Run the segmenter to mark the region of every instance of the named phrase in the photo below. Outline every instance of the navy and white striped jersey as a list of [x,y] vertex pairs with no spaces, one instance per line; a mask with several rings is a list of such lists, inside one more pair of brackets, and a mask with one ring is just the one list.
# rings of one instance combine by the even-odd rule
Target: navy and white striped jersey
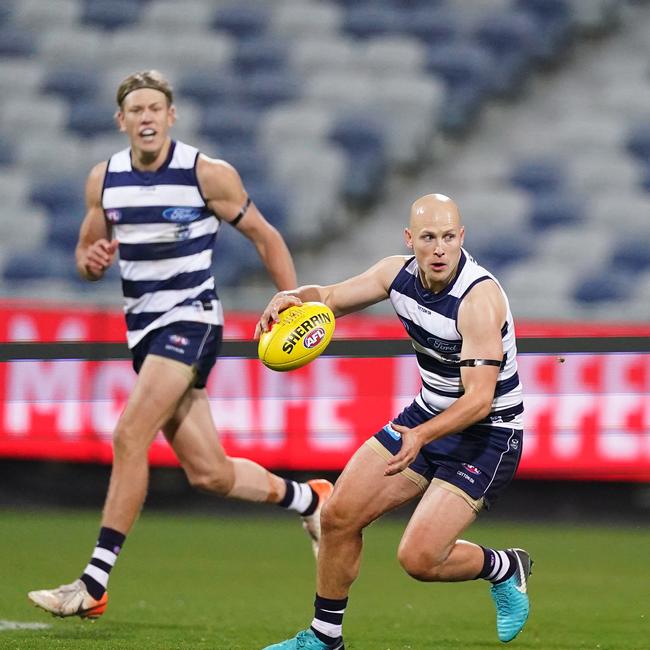
[[181,142],[172,141],[167,159],[156,172],[143,172],[132,167],[130,148],[120,151],[109,159],[102,195],[102,204],[107,219],[112,224],[113,235],[119,242],[120,269],[125,305],[128,344],[131,349],[150,331],[176,321],[192,321],[218,325],[223,324],[223,310],[216,293],[212,270],[212,250],[220,222],[207,207],[196,178],[197,149]]
[[[422,380],[422,389],[415,401],[433,415],[442,412],[463,394],[459,364],[462,340],[457,328],[458,307],[470,289],[480,282],[490,279],[498,283],[492,274],[476,263],[466,251],[462,250],[456,277],[443,291],[435,294],[424,287],[419,277],[417,261],[414,257],[407,261],[391,284],[390,291],[390,300],[398,316],[412,340]],[[492,411],[483,424],[495,426],[508,422],[507,426],[516,429],[522,429],[521,415],[523,411],[522,389],[517,370],[514,324],[507,299],[504,292],[507,308],[507,319],[502,331],[504,358],[498,377]]]

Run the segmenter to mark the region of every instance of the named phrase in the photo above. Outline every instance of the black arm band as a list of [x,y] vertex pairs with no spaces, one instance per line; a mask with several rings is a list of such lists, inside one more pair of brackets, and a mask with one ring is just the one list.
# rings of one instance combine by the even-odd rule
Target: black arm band
[[490,359],[462,359],[459,364],[460,366],[473,367],[485,365],[490,366],[501,366],[502,362],[498,360]]
[[250,197],[248,197],[244,205],[240,211],[234,219],[229,222],[230,226],[236,227],[237,225],[245,215],[248,209],[252,202]]

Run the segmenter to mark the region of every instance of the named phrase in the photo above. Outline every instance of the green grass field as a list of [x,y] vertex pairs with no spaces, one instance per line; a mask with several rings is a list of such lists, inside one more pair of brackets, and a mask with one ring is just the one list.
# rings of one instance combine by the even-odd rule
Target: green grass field
[[[32,607],[24,596],[29,589],[54,586],[77,578],[89,555],[97,529],[98,513],[0,512],[0,648],[66,648],[258,650],[307,626],[311,620],[314,585],[314,561],[298,521],[287,512],[269,516],[232,518],[145,513],[130,536],[111,579],[109,609],[95,624],[77,619],[55,619]],[[514,525],[477,523],[468,538],[493,546],[520,545],[530,550],[536,562],[530,585],[532,612],[527,627],[509,647],[520,649],[557,650],[584,648],[607,650],[650,649],[650,528],[567,527],[560,525]],[[504,647],[496,639],[493,607],[484,581],[459,584],[419,584],[402,573],[394,556],[404,522],[394,517],[368,529],[361,576],[353,589],[344,624],[347,650],[453,650]],[[52,626],[44,630],[8,630],[9,622],[41,622]]]

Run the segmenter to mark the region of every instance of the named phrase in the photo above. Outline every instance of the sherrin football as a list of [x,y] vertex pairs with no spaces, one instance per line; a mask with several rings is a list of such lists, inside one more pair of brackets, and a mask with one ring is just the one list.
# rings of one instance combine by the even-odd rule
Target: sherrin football
[[335,327],[335,318],[330,308],[321,302],[306,302],[299,306],[292,306],[279,313],[279,322],[273,324],[270,330],[261,334],[258,346],[258,356],[264,365],[276,371],[287,371],[300,368],[319,356],[326,348],[332,337]]

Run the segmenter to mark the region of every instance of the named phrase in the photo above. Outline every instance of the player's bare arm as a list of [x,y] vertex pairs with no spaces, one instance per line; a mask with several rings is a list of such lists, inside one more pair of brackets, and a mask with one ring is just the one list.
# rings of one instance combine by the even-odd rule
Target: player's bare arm
[[86,182],[85,195],[86,214],[80,228],[79,240],[75,251],[76,263],[78,271],[83,278],[90,281],[96,281],[102,278],[107,268],[113,263],[118,245],[117,240],[110,240],[110,228],[106,220],[101,203],[102,186],[108,162],[102,162],[95,166],[91,171]]
[[247,205],[248,197],[238,172],[228,163],[201,155],[197,165],[197,175],[209,208],[221,219],[230,222],[237,219],[243,209],[246,213],[233,225],[253,243],[273,282],[279,290],[293,289],[297,283],[295,269],[291,255],[283,238],[277,229],[264,218],[253,202]]
[[289,307],[311,301],[321,302],[329,306],[336,318],[359,310],[388,298],[390,286],[407,258],[401,255],[384,258],[361,274],[332,285],[305,285],[293,290],[279,292],[270,301],[264,311],[256,327],[255,338],[259,337],[262,332],[267,331],[274,322],[278,322],[280,313]]
[[[402,435],[402,448],[387,465],[386,474],[391,475],[398,473],[412,463],[422,446],[434,440],[463,430],[486,417],[490,412],[500,368],[496,365],[461,366],[461,379],[464,390],[463,395],[441,414],[412,429],[394,423],[393,428]],[[461,360],[489,360],[500,362],[503,356],[501,330],[506,318],[506,304],[500,289],[494,282],[488,280],[478,284],[469,292],[460,305],[458,317],[458,330],[462,337]]]

